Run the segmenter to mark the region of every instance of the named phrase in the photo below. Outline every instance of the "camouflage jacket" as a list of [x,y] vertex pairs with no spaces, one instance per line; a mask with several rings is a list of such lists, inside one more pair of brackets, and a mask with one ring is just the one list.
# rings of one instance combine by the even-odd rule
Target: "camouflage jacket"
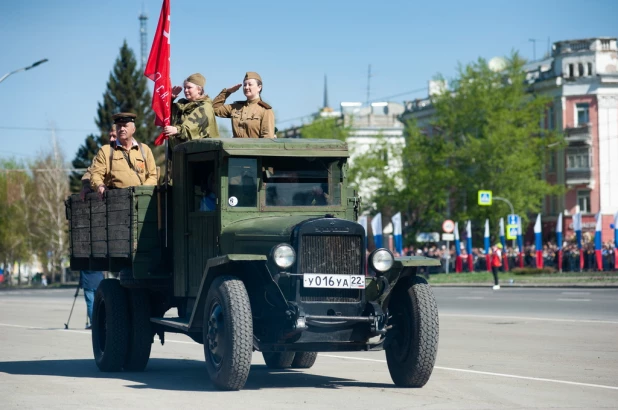
[[183,98],[172,104],[172,118],[171,125],[178,129],[178,133],[170,137],[170,146],[172,148],[180,143],[192,140],[204,138],[219,138],[219,133],[214,113],[211,99],[206,95],[195,101],[189,101]]

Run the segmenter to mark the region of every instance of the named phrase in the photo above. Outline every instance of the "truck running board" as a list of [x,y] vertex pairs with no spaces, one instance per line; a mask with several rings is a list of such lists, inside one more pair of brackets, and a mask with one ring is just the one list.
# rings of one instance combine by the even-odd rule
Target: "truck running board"
[[150,322],[158,324],[168,327],[170,327],[181,330],[185,332],[189,332],[189,318],[169,318],[163,317],[165,318],[150,318]]

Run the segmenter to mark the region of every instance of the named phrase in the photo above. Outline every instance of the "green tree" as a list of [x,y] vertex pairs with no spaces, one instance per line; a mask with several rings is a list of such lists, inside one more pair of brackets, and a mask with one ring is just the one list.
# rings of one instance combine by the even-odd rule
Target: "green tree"
[[[77,169],[84,169],[88,167],[101,146],[109,143],[108,133],[113,123],[112,115],[119,112],[133,112],[137,114],[135,139],[143,143],[152,144],[157,134],[157,128],[154,124],[154,114],[151,109],[152,98],[148,88],[147,80],[140,69],[134,54],[125,41],[120,49],[120,53],[109,76],[102,102],[98,102],[97,117],[94,122],[100,131],[98,135],[91,134],[87,136],[84,143],[79,149],[72,163],[73,167]],[[83,171],[73,172],[70,178],[71,191],[76,192],[80,190]],[[162,154],[162,148],[154,149],[155,158],[159,158]]]
[[433,103],[437,115],[430,127],[422,130],[413,122],[406,124],[406,146],[403,153],[404,166],[401,177],[407,182],[406,193],[413,218],[408,221],[415,230],[428,229],[437,230],[446,216],[460,222],[470,218],[479,227],[487,217],[495,227],[499,218],[509,213],[508,205],[498,202],[490,207],[477,206],[477,191],[481,189],[493,190],[494,195],[508,198],[526,223],[527,215],[539,212],[545,196],[559,194],[564,188],[547,183],[543,176],[545,161],[551,151],[560,148],[562,136],[554,131],[542,129],[541,123],[545,110],[551,101],[549,97],[531,93],[525,80],[524,61],[513,52],[503,73],[491,71],[485,60],[481,59],[464,67],[460,67],[453,91],[434,96]]
[[302,138],[321,139],[336,139],[344,141],[347,139],[350,134],[350,127],[343,126],[341,118],[324,118],[318,117],[311,123],[302,127],[300,134]]

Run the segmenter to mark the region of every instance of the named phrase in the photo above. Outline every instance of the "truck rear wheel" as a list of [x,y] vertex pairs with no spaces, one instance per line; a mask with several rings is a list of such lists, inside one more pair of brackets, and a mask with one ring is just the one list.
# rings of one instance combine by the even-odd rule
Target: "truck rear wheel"
[[93,309],[92,332],[92,344],[96,365],[103,372],[116,372],[122,370],[127,355],[129,339],[129,314],[127,297],[125,289],[121,287],[119,281],[115,279],[104,279],[100,284],[96,292]]
[[291,367],[293,361],[295,357],[295,352],[263,352],[262,354],[265,362],[268,368],[273,369],[282,369]]
[[394,327],[387,333],[385,348],[388,367],[392,379],[395,384],[402,387],[421,387],[425,385],[431,376],[436,359],[439,335],[439,325],[437,305],[431,288],[423,278],[415,276],[409,280],[405,287],[397,289],[389,303],[389,312],[392,316],[388,323]]
[[318,352],[297,352],[295,355],[291,365],[292,368],[305,369],[311,368],[314,364],[317,358]]
[[124,366],[124,370],[129,371],[143,371],[147,365],[151,351],[153,336],[150,318],[151,311],[150,306],[150,300],[148,292],[143,289],[129,289],[129,308],[131,323],[129,334],[130,335],[127,355]]
[[253,335],[252,314],[249,298],[244,283],[235,277],[231,276],[222,276],[215,279],[209,289],[205,304],[203,330],[204,349],[207,369],[210,377],[214,385],[223,390],[238,390],[244,387],[250,370],[253,346]]

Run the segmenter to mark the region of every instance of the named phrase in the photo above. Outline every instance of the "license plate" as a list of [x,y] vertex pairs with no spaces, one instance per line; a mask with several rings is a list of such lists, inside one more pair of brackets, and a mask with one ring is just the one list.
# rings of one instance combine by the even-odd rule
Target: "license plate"
[[306,288],[317,288],[348,289],[365,289],[365,277],[362,275],[344,275],[322,274],[303,274],[303,286]]

